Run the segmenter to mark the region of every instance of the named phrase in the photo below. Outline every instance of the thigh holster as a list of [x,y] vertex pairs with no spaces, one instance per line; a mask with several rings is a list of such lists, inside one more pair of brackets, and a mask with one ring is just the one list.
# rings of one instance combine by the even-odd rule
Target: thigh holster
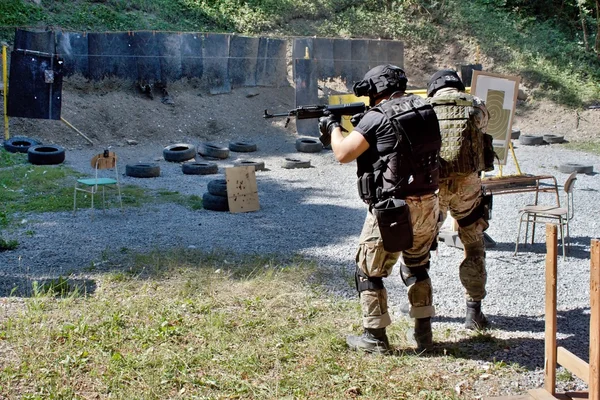
[[359,293],[368,290],[380,290],[384,289],[383,281],[381,277],[370,277],[365,274],[361,269],[357,267],[355,274],[355,281],[357,290]]

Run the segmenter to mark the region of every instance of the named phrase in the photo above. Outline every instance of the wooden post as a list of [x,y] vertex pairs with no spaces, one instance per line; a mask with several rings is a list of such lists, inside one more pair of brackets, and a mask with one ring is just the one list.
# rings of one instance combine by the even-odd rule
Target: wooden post
[[546,224],[546,246],[547,250],[546,257],[545,290],[545,347],[544,386],[545,390],[553,395],[555,395],[556,385],[557,352],[556,341],[557,319],[556,311],[557,303],[557,224]]
[[591,243],[591,256],[590,279],[590,305],[591,309],[590,324],[590,348],[589,352],[590,356],[589,365],[589,400],[600,400],[600,240],[594,238]]

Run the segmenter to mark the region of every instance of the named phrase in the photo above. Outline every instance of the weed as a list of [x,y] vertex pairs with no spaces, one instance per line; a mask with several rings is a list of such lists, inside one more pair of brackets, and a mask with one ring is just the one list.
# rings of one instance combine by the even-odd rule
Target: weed
[[585,141],[587,142],[573,142],[565,143],[564,146],[569,149],[600,155],[600,142]]
[[16,240],[8,240],[8,241],[3,238],[0,238],[0,252],[13,250],[17,248],[18,246],[18,241]]

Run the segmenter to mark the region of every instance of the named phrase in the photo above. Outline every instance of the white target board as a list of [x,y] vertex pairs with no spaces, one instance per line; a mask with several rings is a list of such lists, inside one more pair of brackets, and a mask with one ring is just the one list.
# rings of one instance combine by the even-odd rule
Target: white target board
[[500,165],[505,165],[507,160],[508,151],[511,138],[513,117],[514,117],[520,79],[518,76],[507,76],[474,70],[472,79],[471,94],[472,94],[484,100],[490,115],[487,131],[493,138],[494,149],[498,155]]

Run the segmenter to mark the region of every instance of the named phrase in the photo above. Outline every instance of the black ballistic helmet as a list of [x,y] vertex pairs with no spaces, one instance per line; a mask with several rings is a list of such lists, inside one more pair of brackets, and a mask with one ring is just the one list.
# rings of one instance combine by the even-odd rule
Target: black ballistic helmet
[[456,88],[460,91],[465,91],[465,87],[463,83],[459,77],[456,71],[448,69],[446,70],[441,70],[432,75],[427,86],[427,96],[432,97],[438,89],[448,87],[452,87]]
[[364,96],[368,96],[372,100],[385,95],[391,94],[397,91],[406,91],[407,78],[404,71],[398,66],[388,64],[386,65],[380,65],[373,68],[366,73],[363,79],[353,85],[353,91],[355,95],[359,97]]

